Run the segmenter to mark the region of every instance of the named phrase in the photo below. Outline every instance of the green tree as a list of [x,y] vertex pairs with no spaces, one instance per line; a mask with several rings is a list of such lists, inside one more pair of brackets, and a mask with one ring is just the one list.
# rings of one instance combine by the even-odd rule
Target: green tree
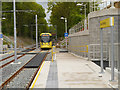
[[[65,23],[64,21],[66,20],[61,20],[60,18],[62,17],[67,18],[67,23],[68,21],[67,26],[67,30],[68,30],[76,24],[85,18],[84,11],[85,13],[84,8],[83,6],[79,6],[75,5],[78,3],[72,2],[59,2],[53,3],[55,2],[49,2],[48,5],[48,12],[52,11],[51,14],[50,19],[50,23],[54,25],[52,26],[57,25],[57,31],[58,37],[63,37],[65,30]],[[87,10],[86,12],[88,15],[89,11],[89,2],[86,2],[82,3],[83,5],[87,4],[86,10]],[[81,9],[83,10],[80,10]]]
[[[27,37],[31,37],[31,33],[35,38],[35,16],[37,13],[38,17],[38,25],[40,24],[44,24],[44,26],[38,26],[38,30],[45,31],[43,30],[47,29],[47,23],[45,19],[46,16],[44,8],[39,4],[35,2],[16,2],[16,10],[18,10],[18,12],[16,12],[16,20],[17,30],[17,34],[18,36]],[[14,34],[13,23],[13,12],[11,12],[7,13],[9,12],[5,13],[7,12],[3,13],[3,17],[7,18],[3,21],[2,22],[2,30],[3,34],[12,35]],[[3,3],[2,4],[2,11],[9,11],[13,10],[13,3],[11,2],[5,2]],[[21,12],[21,10],[29,10],[29,11]],[[33,10],[33,12],[29,12],[31,10]]]

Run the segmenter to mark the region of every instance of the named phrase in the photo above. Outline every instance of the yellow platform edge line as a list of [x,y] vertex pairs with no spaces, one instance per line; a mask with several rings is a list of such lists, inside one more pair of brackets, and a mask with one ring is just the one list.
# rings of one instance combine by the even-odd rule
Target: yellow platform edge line
[[45,62],[46,61],[44,61],[36,77],[31,88],[31,90],[32,90],[32,87],[33,89],[36,82],[41,71]]

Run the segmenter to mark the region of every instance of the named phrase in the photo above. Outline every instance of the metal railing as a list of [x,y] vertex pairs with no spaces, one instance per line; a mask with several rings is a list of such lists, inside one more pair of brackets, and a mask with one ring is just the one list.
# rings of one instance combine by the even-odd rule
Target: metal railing
[[88,57],[89,55],[88,56],[89,52],[88,54],[89,48],[89,46],[87,45],[81,45],[79,46],[69,46],[68,49],[69,47],[69,52],[74,52],[74,53],[79,55],[83,57]]
[[74,33],[83,31],[88,30],[88,19],[87,17],[85,21],[85,19],[80,22],[70,29],[69,30],[69,34],[74,34]]

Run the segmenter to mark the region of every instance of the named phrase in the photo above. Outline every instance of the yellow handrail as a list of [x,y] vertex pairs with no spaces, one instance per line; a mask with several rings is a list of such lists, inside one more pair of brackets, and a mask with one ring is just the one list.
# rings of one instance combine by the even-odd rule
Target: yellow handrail
[[86,47],[86,51],[81,51],[79,48],[78,50],[72,49],[70,50],[82,52],[87,52],[88,54],[88,45],[81,45],[79,46],[68,46],[71,47]]

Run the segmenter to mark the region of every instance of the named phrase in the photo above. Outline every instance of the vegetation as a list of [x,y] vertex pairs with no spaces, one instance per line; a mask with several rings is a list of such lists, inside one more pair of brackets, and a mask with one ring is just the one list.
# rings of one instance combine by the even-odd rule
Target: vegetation
[[[65,28],[65,20],[61,20],[60,18],[62,17],[67,18],[67,23],[68,21],[67,26],[68,27],[67,30],[68,30],[76,24],[85,18],[84,15],[85,17],[84,12],[84,8],[83,6],[79,6],[75,5],[78,3],[72,2],[59,2],[53,3],[55,2],[49,2],[48,5],[48,9],[49,11],[47,12],[52,11],[50,19],[51,24],[52,24],[54,25],[52,26],[57,25],[57,31],[58,37],[62,37],[64,36]],[[87,15],[89,12],[89,2],[87,2],[85,3],[84,1],[83,5],[86,4],[87,4],[86,11],[87,9]],[[81,8],[82,10],[79,9]]]
[[[46,16],[45,11],[41,5],[34,2],[16,2],[16,10],[19,10],[16,12],[17,20],[17,36],[27,37],[34,38],[34,40],[36,35],[35,26],[35,16],[37,13],[38,17],[38,33],[40,34],[42,32],[50,32],[54,34],[57,32],[57,36],[60,37],[64,37],[65,27],[65,20],[61,20],[60,18],[62,17],[67,18],[67,30],[68,30],[76,24],[85,18],[84,12],[85,14],[84,7],[85,6],[79,6],[75,5],[78,3],[74,2],[49,2],[48,5],[48,12],[52,11],[50,18],[50,24],[54,25],[52,26],[48,26],[46,21],[45,18]],[[2,20],[2,30],[3,34],[8,35],[14,35],[13,23],[14,19],[13,15],[13,11],[10,10],[13,10],[13,3],[11,2],[4,2],[2,6],[2,10],[5,11],[12,11],[10,12],[4,12],[3,15],[6,19]],[[86,8],[87,12],[88,15],[89,11],[89,2],[84,2],[83,5],[87,4]],[[30,10],[33,10],[31,13]],[[22,13],[21,11],[22,9]]]
[[[47,23],[45,19],[46,16],[45,11],[41,5],[34,2],[16,2],[16,10],[19,10],[17,11],[16,12],[16,18],[17,32],[17,36],[24,37],[28,37],[35,38],[36,33],[35,32],[35,16],[37,13],[38,17],[38,30],[39,34],[41,32],[45,32],[46,29],[47,31],[48,25],[47,27]],[[12,35],[13,37],[14,33],[14,22],[13,22],[14,20],[13,11],[10,10],[13,10],[13,3],[11,2],[3,2],[2,7],[2,11],[7,11],[9,12],[4,12],[3,15],[4,19],[5,18],[7,19],[2,20],[2,30],[3,34],[8,35]]]

